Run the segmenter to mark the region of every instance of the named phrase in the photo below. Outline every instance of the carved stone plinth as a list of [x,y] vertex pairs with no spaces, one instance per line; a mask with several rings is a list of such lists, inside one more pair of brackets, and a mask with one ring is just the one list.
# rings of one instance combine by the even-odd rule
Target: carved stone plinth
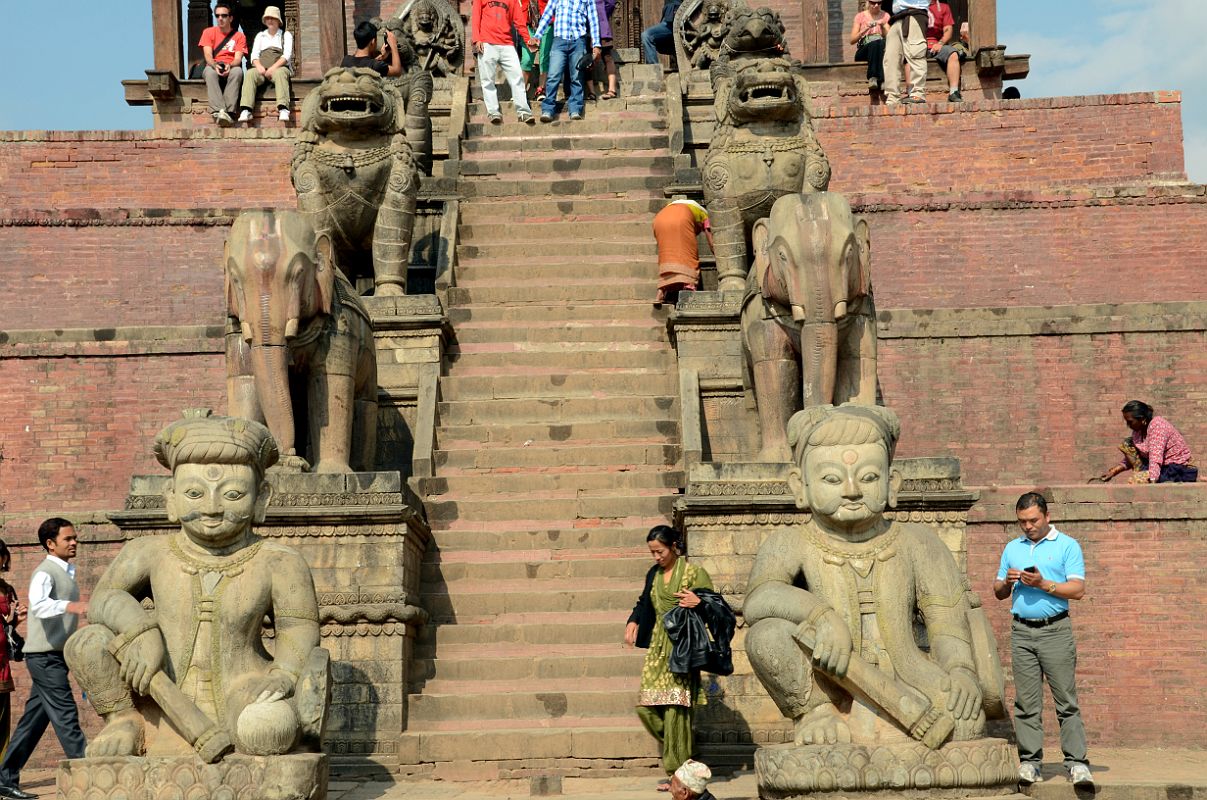
[[969,797],[1013,793],[1017,784],[1017,760],[1013,746],[1003,739],[980,739],[951,743],[936,751],[916,742],[870,745],[843,744],[799,746],[788,744],[760,747],[754,755],[760,798],[780,800],[831,793],[851,797],[853,793],[892,792],[894,796],[925,792],[927,798]]
[[62,761],[56,777],[58,797],[64,800],[172,800],[178,798],[197,800],[323,800],[327,797],[328,761],[326,754],[296,754],[265,757],[230,755],[218,763],[206,764],[196,757],[150,757],[88,758]]

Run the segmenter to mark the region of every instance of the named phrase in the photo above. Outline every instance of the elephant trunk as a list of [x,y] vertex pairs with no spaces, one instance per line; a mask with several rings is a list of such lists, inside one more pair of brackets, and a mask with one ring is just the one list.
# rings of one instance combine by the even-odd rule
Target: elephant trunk
[[278,444],[280,451],[283,455],[295,455],[295,426],[289,382],[287,348],[283,346],[269,346],[253,345],[250,350],[252,367],[257,395],[267,426]]
[[832,285],[829,262],[832,256],[828,248],[830,241],[828,220],[822,219],[802,225],[800,231],[805,257],[800,269],[795,273],[795,281],[789,285],[794,320],[801,324],[802,382],[802,397],[805,407],[828,404],[834,401],[835,378],[838,360],[838,345],[837,324],[839,305],[845,316],[845,303],[835,304],[836,287]]

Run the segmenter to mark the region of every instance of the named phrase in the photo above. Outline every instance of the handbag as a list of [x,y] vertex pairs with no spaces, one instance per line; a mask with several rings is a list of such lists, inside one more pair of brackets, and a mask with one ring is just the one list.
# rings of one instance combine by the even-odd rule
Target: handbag
[[259,63],[266,69],[276,63],[284,54],[282,48],[268,47],[261,50],[259,56]]
[[24,660],[24,654],[23,650],[25,642],[22,636],[17,632],[15,623],[11,622],[5,622],[4,625],[8,648],[8,656],[10,662],[19,662]]

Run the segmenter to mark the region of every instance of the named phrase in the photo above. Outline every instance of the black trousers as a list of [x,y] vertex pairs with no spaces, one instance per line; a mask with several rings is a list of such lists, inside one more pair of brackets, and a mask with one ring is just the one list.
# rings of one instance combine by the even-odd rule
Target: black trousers
[[68,677],[68,669],[62,652],[55,652],[26,653],[26,662],[31,680],[31,691],[22,717],[16,728],[0,766],[0,784],[18,787],[20,772],[39,742],[48,724],[52,724],[67,758],[83,758],[86,742],[79,723],[78,712]]

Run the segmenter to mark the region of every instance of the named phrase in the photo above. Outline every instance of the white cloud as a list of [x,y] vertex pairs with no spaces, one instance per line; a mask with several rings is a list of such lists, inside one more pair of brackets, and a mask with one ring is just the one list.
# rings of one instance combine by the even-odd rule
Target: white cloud
[[[1177,89],[1183,93],[1182,111],[1187,171],[1192,180],[1207,180],[1207,86],[1200,77],[1207,73],[1207,48],[1203,48],[1201,27],[1202,5],[1198,0],[1148,0],[1141,9],[1131,0],[1102,0],[1094,5],[1072,4],[1049,13],[1021,15],[1008,11],[1013,2],[998,12],[1009,16],[1000,38],[1012,52],[1031,53],[1031,75],[1019,86],[1025,97],[1098,94]],[[1019,3],[1038,11],[1040,3]]]

